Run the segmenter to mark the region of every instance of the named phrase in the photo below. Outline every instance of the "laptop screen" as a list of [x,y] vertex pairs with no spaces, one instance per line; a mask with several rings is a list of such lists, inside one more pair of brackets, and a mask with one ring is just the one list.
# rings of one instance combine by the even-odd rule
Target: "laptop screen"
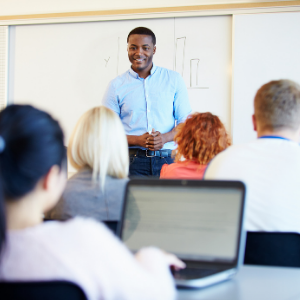
[[155,246],[175,254],[181,259],[192,260],[228,262],[233,262],[237,257],[243,200],[243,188],[225,188],[190,187],[180,186],[153,186],[129,185],[127,195],[127,201],[124,212],[123,219],[122,239],[130,250],[136,251],[145,246]]

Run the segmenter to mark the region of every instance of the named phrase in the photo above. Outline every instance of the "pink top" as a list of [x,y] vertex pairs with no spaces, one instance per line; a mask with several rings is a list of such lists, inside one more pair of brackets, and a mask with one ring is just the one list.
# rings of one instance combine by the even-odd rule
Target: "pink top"
[[174,299],[176,294],[173,280],[164,257],[155,247],[141,252],[137,260],[119,240],[102,224],[92,220],[78,217],[72,220],[65,222],[50,221],[33,227],[9,232],[4,250],[4,255],[0,265],[0,280],[34,281],[39,280],[66,280],[74,282],[81,286],[90,300],[111,299],[121,300],[134,299]]
[[163,165],[161,170],[160,177],[162,179],[203,179],[203,176],[207,165],[201,165],[198,163],[194,161],[182,161],[184,162],[179,162],[171,164],[170,165],[166,164]]

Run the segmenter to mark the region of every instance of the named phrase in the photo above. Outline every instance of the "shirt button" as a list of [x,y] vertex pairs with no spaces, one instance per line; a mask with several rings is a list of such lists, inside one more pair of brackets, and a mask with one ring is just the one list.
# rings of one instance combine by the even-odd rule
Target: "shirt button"
[[150,109],[148,109],[148,112],[150,112]]

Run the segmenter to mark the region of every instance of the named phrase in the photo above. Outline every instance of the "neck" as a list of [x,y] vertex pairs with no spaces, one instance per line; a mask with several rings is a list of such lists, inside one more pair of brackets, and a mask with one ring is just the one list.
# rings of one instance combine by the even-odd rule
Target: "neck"
[[257,137],[259,138],[263,136],[277,136],[288,139],[294,141],[298,143],[299,142],[299,138],[300,130],[292,131],[294,130],[286,129],[282,129],[280,130],[273,131],[267,130],[257,130]]
[[31,193],[17,200],[10,200],[6,201],[6,214],[7,230],[16,230],[34,226],[40,224],[43,218],[43,209],[40,203],[43,203],[40,200],[41,195]]
[[137,70],[132,67],[133,71],[134,71],[138,74],[140,78],[144,78],[144,79],[148,77],[150,74],[153,64],[153,62],[150,66],[143,70]]

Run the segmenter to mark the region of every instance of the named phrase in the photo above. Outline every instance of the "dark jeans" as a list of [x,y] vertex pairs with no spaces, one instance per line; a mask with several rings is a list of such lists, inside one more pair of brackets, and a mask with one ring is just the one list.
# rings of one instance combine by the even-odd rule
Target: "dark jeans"
[[163,164],[170,164],[174,162],[172,158],[170,157],[156,157],[136,156],[132,155],[131,157],[130,155],[130,161],[129,174],[131,178],[138,177],[158,177],[160,176],[160,172]]

